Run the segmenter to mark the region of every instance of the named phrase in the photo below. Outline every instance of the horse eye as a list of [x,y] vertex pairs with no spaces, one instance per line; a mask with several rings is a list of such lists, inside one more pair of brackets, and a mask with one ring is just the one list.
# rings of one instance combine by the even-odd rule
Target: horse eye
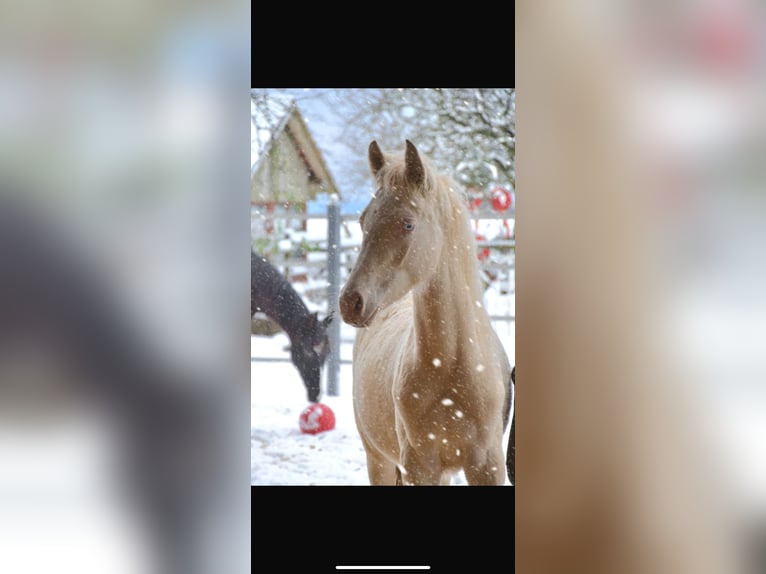
[[413,230],[415,226],[414,222],[410,221],[404,221],[403,226],[404,230],[407,231],[411,231]]

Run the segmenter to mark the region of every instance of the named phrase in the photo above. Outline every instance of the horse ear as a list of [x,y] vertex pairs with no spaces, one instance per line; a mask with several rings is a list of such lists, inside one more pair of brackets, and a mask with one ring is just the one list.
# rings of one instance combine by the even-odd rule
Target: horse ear
[[405,165],[405,176],[409,183],[416,185],[420,185],[423,183],[425,174],[424,166],[416,148],[409,140],[406,140]]
[[326,328],[329,326],[333,319],[333,313],[329,313],[321,322],[323,327]]
[[380,149],[376,141],[374,139],[370,144],[368,150],[368,158],[370,167],[373,175],[377,175],[380,170],[383,166],[385,161],[383,154]]

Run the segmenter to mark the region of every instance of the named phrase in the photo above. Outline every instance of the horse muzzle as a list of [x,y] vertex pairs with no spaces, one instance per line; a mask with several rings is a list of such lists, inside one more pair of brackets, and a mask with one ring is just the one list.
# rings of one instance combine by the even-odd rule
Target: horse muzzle
[[365,300],[359,291],[355,290],[348,290],[344,289],[340,297],[339,305],[342,318],[344,322],[358,328],[363,328],[368,326],[376,315],[378,310],[377,306],[366,305]]

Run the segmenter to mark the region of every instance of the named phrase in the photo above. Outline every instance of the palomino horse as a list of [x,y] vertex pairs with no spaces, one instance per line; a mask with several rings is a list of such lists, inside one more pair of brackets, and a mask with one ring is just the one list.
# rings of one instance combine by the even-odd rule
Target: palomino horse
[[264,312],[283,329],[290,339],[291,360],[299,372],[307,391],[307,397],[310,402],[319,402],[321,369],[329,352],[329,344],[327,328],[332,319],[331,314],[320,321],[316,313],[311,313],[299,295],[283,275],[264,258],[251,252],[251,318],[256,311]]
[[464,202],[451,180],[434,172],[409,140],[404,157],[384,155],[374,140],[367,152],[377,191],[359,219],[364,235],[358,259],[340,297],[342,320],[360,329],[355,340],[353,356],[353,402],[356,422],[367,456],[368,475],[372,485],[426,485],[449,484],[452,475],[462,469],[469,485],[503,485],[506,471],[502,438],[509,417],[511,393],[509,360],[484,308],[475,243]]

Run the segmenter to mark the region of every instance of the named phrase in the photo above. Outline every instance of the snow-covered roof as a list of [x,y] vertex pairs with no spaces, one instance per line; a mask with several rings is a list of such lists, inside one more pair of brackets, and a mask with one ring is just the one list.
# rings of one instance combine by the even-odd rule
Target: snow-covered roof
[[252,93],[251,98],[251,174],[256,172],[263,158],[267,156],[272,144],[284,128],[296,106],[294,101],[291,97],[281,94],[272,94],[268,95]]
[[255,177],[265,158],[269,156],[272,147],[282,136],[283,132],[289,131],[298,151],[306,166],[308,173],[320,183],[326,193],[339,193],[320,150],[310,133],[293,98],[288,95],[260,90],[251,90],[251,177]]

